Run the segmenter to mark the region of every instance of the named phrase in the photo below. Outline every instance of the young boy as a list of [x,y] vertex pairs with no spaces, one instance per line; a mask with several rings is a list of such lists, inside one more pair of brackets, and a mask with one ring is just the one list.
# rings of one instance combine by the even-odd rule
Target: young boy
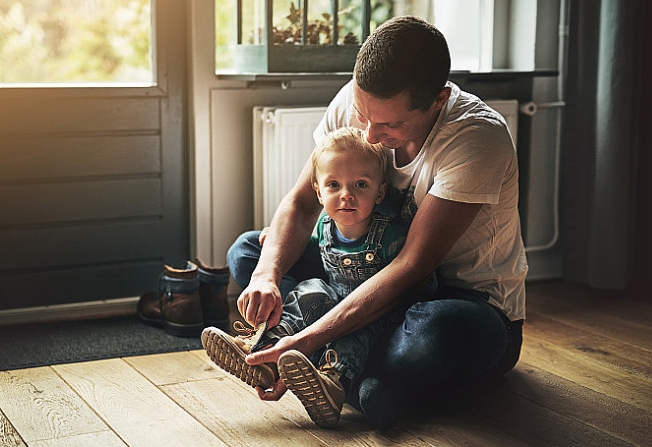
[[334,307],[360,284],[386,266],[398,253],[403,245],[409,226],[385,210],[380,206],[387,193],[385,178],[387,170],[387,156],[382,146],[368,143],[361,130],[353,128],[341,128],[328,135],[312,154],[312,183],[324,211],[318,222],[312,242],[318,241],[323,265],[329,282],[314,278],[302,282],[286,296],[279,325],[266,331],[265,323],[255,330],[246,330],[240,325],[236,329],[249,332],[248,336],[232,337],[215,328],[206,328],[202,336],[203,345],[211,359],[220,367],[251,385],[265,389],[273,385],[278,379],[299,398],[313,421],[321,427],[332,427],[338,422],[344,399],[353,382],[359,379],[372,346],[380,335],[393,323],[400,321],[401,309],[396,309],[368,326],[333,342],[308,358],[304,353],[294,350],[283,353],[277,364],[248,365],[244,359],[246,355],[274,344],[284,337],[295,334],[316,321]]

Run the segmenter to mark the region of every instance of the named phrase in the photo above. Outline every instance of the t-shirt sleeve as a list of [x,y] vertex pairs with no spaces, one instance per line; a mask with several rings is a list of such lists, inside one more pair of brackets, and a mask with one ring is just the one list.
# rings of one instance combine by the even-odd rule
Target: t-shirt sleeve
[[484,121],[468,125],[458,130],[441,158],[429,193],[438,197],[445,199],[468,203],[480,203],[497,204],[506,172],[514,168],[516,154],[511,138],[504,125],[499,122],[493,123]]

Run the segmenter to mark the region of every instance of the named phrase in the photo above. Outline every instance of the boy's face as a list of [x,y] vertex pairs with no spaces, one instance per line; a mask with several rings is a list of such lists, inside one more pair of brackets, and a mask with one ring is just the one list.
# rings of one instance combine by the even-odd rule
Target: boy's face
[[365,234],[371,221],[374,206],[383,200],[386,187],[381,169],[377,161],[372,157],[364,155],[356,151],[345,151],[337,153],[327,151],[320,156],[317,172],[317,182],[314,186],[319,199],[325,210],[335,222],[341,234],[348,238],[355,239]]

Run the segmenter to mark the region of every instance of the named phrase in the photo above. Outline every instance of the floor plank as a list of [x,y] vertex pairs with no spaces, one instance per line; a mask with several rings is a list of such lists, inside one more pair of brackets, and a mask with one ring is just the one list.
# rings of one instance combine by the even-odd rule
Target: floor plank
[[631,444],[582,422],[563,415],[550,409],[541,403],[532,401],[503,389],[499,389],[492,400],[488,401],[481,407],[464,409],[485,422],[535,447],[563,446],[574,445],[602,447],[606,446],[621,447],[631,447]]
[[213,364],[205,361],[208,357],[204,350],[198,350],[196,351],[190,351],[170,353],[163,355],[150,355],[130,357],[124,358],[123,360],[137,370],[153,383],[158,386],[169,384],[214,378],[224,376],[220,369]]
[[505,446],[516,447],[529,447],[531,443],[519,439],[510,434],[487,423],[467,413],[454,409],[444,414],[433,415],[428,413],[402,422],[402,428],[432,445],[440,447],[451,447],[462,446],[485,447]]
[[594,354],[576,350],[568,350],[561,347],[558,341],[534,337],[528,338],[528,329],[527,324],[524,329],[525,337],[528,340],[521,354],[521,360],[532,365],[598,392],[609,395],[623,402],[650,412],[652,411],[652,381],[643,377],[630,373],[600,359],[596,359]]
[[55,372],[50,366],[37,368],[0,372],[0,383],[2,410],[26,443],[66,437],[110,430],[107,426],[94,412]]
[[96,447],[126,447],[126,444],[112,431],[102,431],[104,432],[90,433],[47,440],[30,442],[29,447],[87,447],[91,446]]
[[327,445],[303,430],[297,430],[294,423],[274,409],[273,404],[260,402],[254,394],[229,377],[224,378],[174,384],[164,386],[163,391],[207,428],[226,445],[237,447],[238,446],[265,445],[270,447],[291,445],[322,446]]
[[207,445],[216,446],[223,445],[200,423],[172,401],[153,384],[121,359],[111,359],[74,364],[52,366],[62,377],[126,443],[130,446],[140,446],[165,445],[176,446],[191,445],[198,446]]
[[652,414],[634,406],[624,403],[605,394],[597,392],[573,382],[548,372],[522,361],[513,371],[507,374],[501,384],[503,388],[532,402],[540,402],[547,408],[569,418],[576,420],[606,432],[617,438],[638,446],[648,446],[652,444],[652,439],[648,428],[652,426]]
[[6,417],[2,411],[0,411],[0,446],[7,447],[25,447],[26,445],[21,438],[17,431]]
[[601,334],[584,330],[537,313],[531,315],[528,319],[525,329],[526,338],[534,340],[545,340],[555,343],[559,349],[574,353],[580,357],[585,357],[604,364],[612,366],[630,374],[652,381],[652,355],[646,350],[637,346],[631,345]]
[[528,298],[527,303],[528,321],[533,314],[539,314],[593,334],[609,337],[624,343],[644,349],[652,354],[652,305],[627,299],[622,292],[598,291],[587,287],[564,282],[556,282],[551,284],[532,284],[528,286]]

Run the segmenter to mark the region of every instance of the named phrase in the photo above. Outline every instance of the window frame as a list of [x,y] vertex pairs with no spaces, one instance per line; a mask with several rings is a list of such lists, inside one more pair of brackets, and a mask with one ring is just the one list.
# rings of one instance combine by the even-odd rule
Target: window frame
[[164,97],[168,95],[168,90],[164,69],[167,65],[165,53],[157,41],[158,4],[157,0],[150,0],[151,40],[152,74],[152,83],[144,82],[123,82],[55,83],[0,83],[0,100],[7,99],[33,98],[46,97],[50,98],[67,97],[97,98],[118,97]]

